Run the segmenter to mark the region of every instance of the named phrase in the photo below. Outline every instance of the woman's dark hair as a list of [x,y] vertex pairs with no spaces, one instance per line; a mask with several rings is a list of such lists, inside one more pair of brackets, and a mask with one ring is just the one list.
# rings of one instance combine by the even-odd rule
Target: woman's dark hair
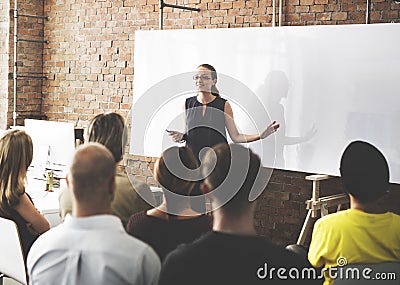
[[195,185],[192,171],[197,169],[199,165],[192,151],[187,147],[178,147],[174,146],[165,150],[155,164],[154,169],[154,177],[164,189],[180,195],[188,196]]
[[[216,70],[212,65],[208,64],[202,64],[197,67],[198,68],[205,68],[210,71],[211,71],[211,76],[212,80],[217,80],[217,74]],[[211,87],[211,93],[215,96],[219,97],[220,96],[219,91],[217,88],[215,84]]]

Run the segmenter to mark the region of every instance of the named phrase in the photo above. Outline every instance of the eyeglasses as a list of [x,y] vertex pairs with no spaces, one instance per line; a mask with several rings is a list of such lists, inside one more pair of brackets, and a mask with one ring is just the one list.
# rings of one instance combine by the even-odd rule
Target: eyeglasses
[[200,79],[204,81],[210,80],[212,78],[207,75],[194,75],[193,78],[194,81],[200,80]]

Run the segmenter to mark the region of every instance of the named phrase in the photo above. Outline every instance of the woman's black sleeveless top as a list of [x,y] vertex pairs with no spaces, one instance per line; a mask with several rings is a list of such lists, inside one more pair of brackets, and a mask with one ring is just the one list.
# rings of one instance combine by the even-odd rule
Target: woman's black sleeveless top
[[[192,150],[197,159],[199,159],[199,155],[201,150],[206,147],[211,147],[220,143],[227,143],[226,134],[226,126],[224,109],[226,100],[218,96],[212,101],[206,104],[206,109],[204,117],[202,113],[202,104],[197,100],[197,96],[192,96],[194,97],[187,98],[185,103],[187,136],[186,141],[186,146]],[[200,155],[204,155],[203,151]]]

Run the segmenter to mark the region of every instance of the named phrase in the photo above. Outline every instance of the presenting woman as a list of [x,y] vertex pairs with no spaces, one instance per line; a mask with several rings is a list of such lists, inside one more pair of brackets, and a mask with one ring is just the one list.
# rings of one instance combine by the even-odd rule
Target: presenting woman
[[186,125],[186,129],[184,133],[172,130],[168,131],[174,141],[179,142],[186,141],[186,146],[191,148],[196,158],[200,160],[203,154],[201,150],[207,147],[211,147],[220,143],[227,143],[226,128],[228,131],[229,135],[233,142],[238,143],[244,143],[251,142],[266,138],[271,134],[277,131],[279,125],[274,121],[269,125],[259,134],[240,134],[235,123],[232,108],[229,102],[221,97],[216,86],[217,80],[217,73],[214,67],[208,64],[203,64],[197,67],[197,72],[193,78],[197,87],[198,91],[197,95],[186,99],[185,105]]
[[[186,141],[186,146],[190,148],[198,161],[200,162],[207,148],[210,148],[220,143],[228,143],[226,137],[226,128],[232,140],[234,143],[244,143],[256,141],[267,137],[278,130],[279,125],[274,121],[270,124],[259,134],[240,134],[235,123],[232,108],[229,102],[221,97],[216,86],[217,80],[217,73],[214,67],[208,64],[202,64],[197,68],[197,72],[193,78],[198,90],[197,95],[186,99],[185,103],[186,129],[184,133],[172,130],[168,131],[174,142],[181,142]],[[205,200],[199,202],[192,202],[192,208],[200,212],[205,212]],[[202,194],[200,190],[200,181],[192,191],[192,196],[198,195]]]

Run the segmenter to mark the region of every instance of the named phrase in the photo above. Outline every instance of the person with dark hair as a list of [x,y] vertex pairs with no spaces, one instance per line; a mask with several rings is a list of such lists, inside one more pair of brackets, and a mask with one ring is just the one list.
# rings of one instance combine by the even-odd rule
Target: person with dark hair
[[201,150],[206,147],[211,147],[220,143],[227,143],[226,128],[231,138],[234,143],[253,142],[267,137],[278,130],[279,126],[275,121],[270,124],[259,134],[240,134],[235,123],[232,108],[229,102],[220,96],[219,91],[216,86],[217,82],[217,73],[215,68],[209,64],[202,64],[197,67],[197,73],[193,76],[198,92],[195,96],[186,99],[184,107],[186,119],[186,129],[184,133],[171,130],[169,132],[175,142],[186,141],[186,146],[191,148],[196,158],[200,161]]
[[54,284],[73,285],[77,284],[116,285],[157,285],[161,264],[157,255],[151,247],[143,242],[127,234],[120,219],[113,214],[111,203],[115,194],[115,176],[116,164],[112,153],[104,146],[98,143],[88,143],[79,147],[75,154],[66,180],[73,197],[73,213],[66,217],[65,221],[39,237],[30,250],[27,260],[27,270],[29,277],[29,284]]
[[31,246],[39,235],[47,231],[50,227],[49,223],[46,219],[35,207],[30,197],[25,191],[25,181],[28,168],[32,161],[33,155],[33,144],[30,136],[23,131],[19,130],[6,131],[0,139],[0,217],[10,219],[16,223],[20,237],[25,259]]
[[[122,159],[127,139],[127,132],[124,120],[121,115],[114,113],[108,113],[95,116],[89,123],[86,133],[85,142],[97,142],[107,147],[113,155],[117,167],[116,178],[116,189],[115,197],[112,203],[113,212],[120,217],[125,226],[130,216],[133,214],[150,208],[149,204],[155,205],[155,199],[148,185],[132,177],[130,179],[121,165],[119,165]],[[61,218],[64,219],[66,215],[72,212],[72,193],[67,189],[63,189],[59,197]]]
[[126,229],[128,233],[142,240],[152,246],[159,255],[161,260],[171,251],[176,248],[179,244],[191,242],[205,233],[211,230],[212,222],[210,216],[196,212],[190,208],[190,194],[195,184],[194,180],[198,169],[198,163],[190,149],[186,147],[171,147],[164,151],[161,156],[156,162],[154,168],[154,177],[162,187],[163,193],[163,200],[162,204],[155,208],[132,215],[129,220]]
[[[311,269],[311,265],[304,259],[289,251],[274,245],[257,235],[254,225],[254,214],[257,206],[257,199],[250,201],[249,196],[254,190],[258,192],[265,187],[264,177],[260,177],[260,158],[249,149],[239,145],[220,144],[205,153],[203,164],[203,175],[208,174],[201,187],[203,192],[210,196],[213,210],[213,231],[205,234],[194,242],[180,246],[169,254],[164,261],[160,277],[159,285],[208,284],[286,284],[300,283],[305,281],[309,284],[314,284],[314,280],[294,280],[288,274],[289,269],[296,270],[301,273],[304,268]],[[279,276],[275,273],[279,270]]]
[[[197,71],[193,78],[195,82],[198,92],[196,95],[186,99],[184,107],[186,122],[185,130],[183,133],[173,130],[168,131],[174,142],[179,142],[186,141],[186,146],[191,148],[196,158],[201,162],[202,150],[211,147],[220,143],[228,144],[227,139],[226,130],[228,130],[229,135],[233,142],[238,143],[244,143],[256,141],[267,137],[278,130],[280,125],[274,121],[270,124],[259,134],[243,134],[239,132],[235,123],[232,107],[228,101],[220,96],[219,91],[216,86],[217,82],[217,73],[215,68],[209,64],[202,64],[197,67]],[[201,194],[198,183],[193,192],[194,196]],[[200,211],[204,211],[206,209],[200,205],[192,205]]]
[[[316,267],[336,267],[340,265],[338,260],[344,261],[348,264],[392,262],[400,262],[400,216],[387,211],[383,206],[383,201],[386,197],[389,186],[389,167],[384,155],[374,146],[369,143],[361,141],[354,141],[347,146],[342,156],[340,164],[340,170],[345,190],[350,198],[350,209],[327,215],[315,222],[311,243],[309,248],[308,257],[311,264]],[[334,284],[326,270],[324,285]]]

